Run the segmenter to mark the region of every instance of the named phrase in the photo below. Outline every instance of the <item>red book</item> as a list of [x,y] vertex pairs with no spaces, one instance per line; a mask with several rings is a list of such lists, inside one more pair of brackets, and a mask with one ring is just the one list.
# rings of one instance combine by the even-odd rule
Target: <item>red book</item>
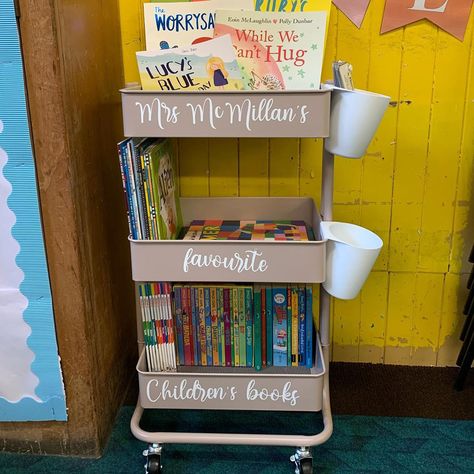
[[230,288],[223,287],[223,308],[224,330],[225,352],[225,364],[228,368],[232,365],[232,361],[231,340],[232,336],[231,327],[231,318],[230,295]]

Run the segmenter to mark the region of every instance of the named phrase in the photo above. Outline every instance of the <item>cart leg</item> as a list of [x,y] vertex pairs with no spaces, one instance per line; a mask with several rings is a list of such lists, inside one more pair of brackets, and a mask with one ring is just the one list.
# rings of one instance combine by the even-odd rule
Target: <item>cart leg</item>
[[295,474],[313,474],[312,458],[313,460],[312,455],[309,447],[301,447],[296,449],[296,453],[290,457],[290,461],[295,463]]
[[162,445],[155,443],[149,445],[147,449],[143,451],[143,454],[146,458],[145,471],[146,474],[161,474],[162,472],[161,457]]

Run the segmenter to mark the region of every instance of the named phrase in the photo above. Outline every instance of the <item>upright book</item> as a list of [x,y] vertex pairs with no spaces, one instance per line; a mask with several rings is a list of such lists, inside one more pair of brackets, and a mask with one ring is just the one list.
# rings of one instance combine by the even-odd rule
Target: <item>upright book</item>
[[242,79],[242,74],[238,65],[231,39],[227,34],[192,46],[152,51],[143,51],[136,54],[142,90],[156,90],[162,92],[191,91],[226,90],[242,90],[244,86]]
[[325,11],[296,13],[252,12],[239,12],[219,9],[216,15],[215,37],[230,34],[243,75],[245,88],[253,90],[319,90],[323,57],[327,15]]
[[156,2],[144,4],[144,17],[146,44],[147,51],[188,46],[212,39],[215,21],[215,13],[217,8],[222,8],[230,10],[253,10],[253,0],[211,0],[188,3],[176,2]]

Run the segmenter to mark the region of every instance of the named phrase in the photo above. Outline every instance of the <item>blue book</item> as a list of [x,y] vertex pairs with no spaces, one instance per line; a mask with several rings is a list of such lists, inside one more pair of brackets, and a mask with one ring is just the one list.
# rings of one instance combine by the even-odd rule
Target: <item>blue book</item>
[[206,346],[207,366],[213,366],[213,356],[212,333],[211,311],[210,292],[210,287],[204,287],[204,298],[205,320],[206,342]]
[[182,304],[181,297],[181,286],[173,286],[174,298],[174,308],[175,314],[177,339],[178,351],[178,360],[180,365],[185,365],[184,352],[184,347],[183,324]]
[[133,184],[131,180],[131,171],[133,175],[133,171],[129,170],[129,158],[128,160],[129,149],[128,145],[131,139],[127,139],[119,143],[119,151],[121,163],[125,179],[127,199],[127,204],[129,216],[129,225],[132,239],[137,239],[138,235],[136,225],[136,218],[132,195],[132,190]]
[[288,366],[288,326],[287,303],[287,288],[275,285],[272,292],[273,296],[273,366]]
[[273,365],[273,298],[272,289],[270,285],[268,285],[261,289],[265,292],[265,301],[266,323],[266,347],[267,351],[266,358],[266,366],[269,367]]
[[298,347],[298,366],[306,366],[306,303],[305,284],[299,284],[298,287]]
[[306,288],[306,366],[310,368],[313,366],[313,317],[312,304],[313,300],[312,289],[312,285],[307,283]]
[[193,353],[194,361],[194,365],[201,365],[200,360],[201,362],[200,354],[201,356],[200,348],[199,325],[199,315],[198,296],[198,292],[196,287],[190,286],[191,294],[191,298],[192,320],[192,336],[194,344],[194,355]]

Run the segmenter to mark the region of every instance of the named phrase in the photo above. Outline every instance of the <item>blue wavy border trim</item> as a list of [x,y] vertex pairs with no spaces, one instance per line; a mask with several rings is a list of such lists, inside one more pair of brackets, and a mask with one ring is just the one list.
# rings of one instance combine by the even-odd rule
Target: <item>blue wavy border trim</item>
[[4,129],[0,136],[0,147],[6,151],[9,158],[4,168],[4,175],[11,184],[13,189],[8,199],[8,206],[15,213],[17,220],[12,230],[12,234],[22,248],[16,258],[17,264],[26,275],[19,289],[29,302],[23,316],[25,321],[31,327],[32,331],[27,344],[36,356],[31,368],[40,380],[35,392],[43,403],[26,398],[16,403],[9,403],[0,397],[0,421],[53,420],[63,421],[67,419],[65,396],[60,367],[55,331],[51,293],[44,246],[36,182],[36,175],[31,145],[24,87],[23,66],[16,21],[12,0],[0,2],[0,118],[4,124]]

